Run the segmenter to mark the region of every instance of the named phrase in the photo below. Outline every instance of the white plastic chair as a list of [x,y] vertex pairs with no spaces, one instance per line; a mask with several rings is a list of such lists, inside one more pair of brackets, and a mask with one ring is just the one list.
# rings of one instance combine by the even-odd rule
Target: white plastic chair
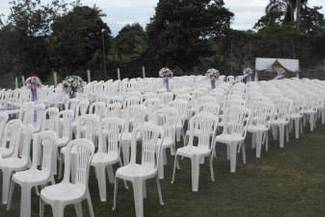
[[215,137],[215,142],[220,142],[218,143],[226,144],[227,148],[227,159],[230,159],[230,170],[233,174],[236,170],[237,153],[241,148],[243,158],[243,162],[245,165],[246,161],[245,145],[244,141],[246,137],[247,132],[248,122],[250,115],[249,109],[243,106],[231,106],[224,112],[223,117],[223,121],[224,125],[222,134]]
[[20,130],[23,126],[21,120],[17,119],[13,119],[15,120],[10,120],[6,125],[4,129],[3,136],[4,137],[1,137],[0,156],[0,158],[6,158],[12,156],[14,153],[16,145],[19,145],[19,138],[17,132],[21,131]]
[[32,138],[32,128],[29,126],[24,126],[19,130],[15,130],[15,132],[11,132],[18,138],[18,144],[14,146],[14,151],[13,155],[7,158],[1,158],[0,156],[0,171],[1,169],[3,175],[2,192],[2,203],[7,205],[9,194],[10,181],[13,173],[16,172],[24,170],[28,168],[30,161],[30,149]]
[[[161,137],[163,134],[160,127],[147,123],[137,127],[132,134],[131,157],[130,163],[127,165],[116,170],[114,193],[113,210],[117,209],[116,208],[116,203],[118,188],[118,179],[126,180],[132,182],[134,194],[134,199],[136,214],[137,217],[144,217],[143,206],[143,200],[146,194],[146,190],[145,184],[146,180],[155,178],[156,180],[158,191],[160,204],[164,205],[162,197],[161,188],[159,179],[158,174],[158,169],[160,161],[159,159],[160,155],[161,145],[163,141]],[[141,162],[139,163],[136,162],[137,156],[137,139],[138,135],[141,139],[142,143]]]
[[161,124],[163,129],[164,137],[163,135],[164,140],[162,144],[161,152],[162,156],[160,158],[162,162],[160,163],[159,174],[159,178],[162,179],[164,178],[164,165],[167,165],[167,156],[166,149],[170,149],[170,153],[173,157],[174,156],[176,152],[176,129],[178,122],[178,112],[176,108],[170,107],[166,107],[162,109],[160,109],[157,113],[158,117],[161,121]]
[[[175,179],[176,168],[178,163],[177,157],[182,156],[190,159],[191,161],[192,191],[197,192],[199,188],[199,171],[201,162],[207,157],[210,157],[210,166],[211,178],[214,182],[214,177],[212,160],[212,156],[211,154],[213,149],[214,139],[217,130],[218,124],[218,119],[215,115],[208,113],[201,112],[203,113],[199,113],[190,119],[189,126],[189,140],[187,145],[181,148],[178,148],[176,152],[173,170],[172,183],[174,183]],[[198,142],[197,146],[194,145],[194,137],[198,137]],[[213,132],[211,135],[211,131]]]
[[100,196],[101,201],[104,202],[107,200],[106,177],[106,169],[109,176],[110,183],[114,183],[114,177],[113,170],[112,166],[117,163],[122,167],[122,162],[120,156],[120,152],[121,138],[124,128],[124,120],[117,118],[106,118],[100,123],[100,127],[98,132],[99,136],[99,145],[98,150],[95,154],[92,160],[91,165],[95,168],[98,185]]
[[[44,131],[34,136],[33,145],[33,160],[32,165],[30,169],[25,171],[15,173],[12,178],[9,201],[8,204],[8,210],[10,209],[11,205],[12,198],[14,190],[14,183],[18,184],[21,189],[20,217],[31,217],[31,191],[33,187],[43,186],[49,183],[55,184],[53,173],[53,169],[52,169],[55,159],[56,146],[55,145],[57,137],[55,131]],[[42,156],[40,167],[39,166],[39,156]]]
[[[44,205],[48,204],[52,207],[53,217],[64,217],[64,209],[67,205],[74,204],[76,210],[77,216],[82,216],[82,201],[87,200],[89,210],[90,214],[90,217],[94,217],[94,212],[90,195],[88,186],[89,174],[89,168],[94,152],[95,148],[92,142],[87,139],[76,139],[69,143],[66,150],[65,165],[66,166],[63,180],[61,183],[47,187],[42,190],[40,194],[40,217],[44,217]],[[72,183],[71,178],[73,181]]]

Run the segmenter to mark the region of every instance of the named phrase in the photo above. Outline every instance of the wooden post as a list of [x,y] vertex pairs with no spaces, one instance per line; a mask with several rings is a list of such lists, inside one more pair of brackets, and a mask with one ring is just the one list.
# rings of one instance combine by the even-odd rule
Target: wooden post
[[57,86],[57,81],[58,83],[57,78],[57,72],[54,71],[53,74],[53,78],[54,86]]
[[146,78],[146,73],[145,66],[142,66],[142,72],[143,78]]
[[18,83],[18,77],[16,75],[15,80],[15,89],[18,89],[19,84]]
[[117,68],[117,74],[118,80],[121,80],[120,68]]
[[23,75],[21,76],[22,80],[22,85],[25,86],[25,76]]
[[88,68],[87,73],[87,78],[89,84],[91,81],[91,72]]

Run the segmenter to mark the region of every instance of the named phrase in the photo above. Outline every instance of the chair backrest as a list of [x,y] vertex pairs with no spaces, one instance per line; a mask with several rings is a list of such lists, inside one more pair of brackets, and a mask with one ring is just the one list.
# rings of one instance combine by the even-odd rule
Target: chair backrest
[[183,121],[189,118],[191,114],[191,111],[190,106],[188,102],[189,101],[179,99],[179,100],[177,99],[169,104],[171,105],[171,106],[176,108],[178,112],[179,118]]
[[158,96],[162,104],[166,104],[166,105],[170,103],[173,99],[174,98],[174,94],[170,92],[162,92],[164,93],[160,93]]
[[59,109],[55,107],[51,107],[51,108],[46,109],[44,113],[43,119],[42,130],[49,130],[53,131],[57,133],[59,132]]
[[[13,119],[15,120],[10,120],[6,125],[4,129],[4,132],[1,143],[2,146],[1,147],[8,150],[8,153],[14,153],[15,147],[19,145],[19,137],[20,131],[23,126],[22,122],[18,119]],[[1,156],[1,152],[0,154]]]
[[104,118],[106,115],[106,104],[103,102],[95,102],[90,105],[89,114],[94,114],[101,118]]
[[[53,163],[56,159],[55,160],[56,145],[57,135],[55,131],[43,131],[38,134],[34,136],[33,143],[33,156],[32,169],[37,169],[39,165],[40,162],[41,170],[47,170],[49,174],[49,175],[53,172],[52,169],[54,164]],[[41,159],[38,158],[41,157]]]
[[89,106],[89,101],[87,100],[82,100],[77,104],[75,118],[76,118],[85,114],[86,114]]
[[86,139],[78,139],[68,142],[65,158],[65,167],[64,174],[63,183],[72,183],[80,185],[83,189],[85,192],[88,186],[89,174],[89,169],[90,163],[94,154],[95,149],[94,145],[90,140]]
[[121,114],[122,109],[122,105],[119,103],[114,103],[110,104],[107,104],[106,110],[107,108],[106,115],[108,117],[119,117]]
[[157,168],[159,161],[160,154],[161,150],[161,146],[163,142],[163,133],[160,127],[157,126],[153,124],[148,123],[144,123],[146,124],[141,125],[134,129],[133,134],[132,132],[131,153],[131,157],[130,164],[136,164],[137,154],[137,138],[141,138],[141,144],[142,148],[141,155],[141,165],[152,169]]
[[79,117],[78,117],[77,121],[76,134],[76,138],[86,138],[95,143],[96,134],[99,126],[99,118],[97,115],[91,114],[86,114]]
[[129,108],[135,105],[137,105],[141,104],[141,98],[137,96],[129,96],[124,100],[123,104],[123,108],[124,110]]
[[31,126],[29,126],[23,125],[21,129],[18,137],[19,139],[19,144],[15,146],[15,148],[14,153],[12,157],[17,157],[26,159],[27,162],[30,158],[30,154],[32,138],[33,132]]
[[215,115],[218,116],[220,111],[220,106],[219,104],[208,102],[210,103],[204,103],[199,107],[199,111],[202,112],[207,112]]
[[75,98],[71,99],[69,99],[65,104],[65,110],[72,110],[74,113],[75,115],[77,108],[77,104],[79,103],[79,99]]
[[160,109],[157,114],[162,121],[162,125],[164,130],[164,136],[165,140],[167,138],[172,139],[172,141],[175,141],[176,132],[176,128],[178,121],[179,117],[178,116],[178,112],[176,108],[170,107],[165,107],[167,108]]
[[201,112],[192,117],[189,122],[189,141],[188,145],[194,145],[194,137],[198,137],[198,146],[204,146],[210,149],[212,148],[213,141],[217,130],[218,124],[218,118],[214,115],[210,113],[202,112]]
[[274,116],[273,116],[275,120],[284,120],[289,121],[290,116],[290,112],[292,111],[291,107],[292,105],[292,101],[283,97],[279,97],[274,99],[273,98],[274,108]]
[[71,110],[64,110],[59,113],[59,116],[61,120],[59,130],[60,128],[60,131],[58,135],[59,138],[68,138],[68,140],[71,140],[72,138],[72,123],[74,119],[74,112]]
[[[3,138],[4,130],[6,125],[9,118],[8,114],[4,112],[0,112],[0,138]],[[2,142],[1,144],[0,142],[0,148],[1,146]]]
[[147,115],[147,110],[145,106],[141,105],[135,105],[128,108],[127,117],[128,122],[134,127],[135,127],[144,123],[146,115]]
[[106,152],[111,153],[109,152],[114,152],[118,154],[120,153],[120,145],[122,134],[124,130],[124,120],[123,120],[119,118],[106,118],[102,120],[100,125],[101,125],[99,132],[99,145],[98,152]]
[[261,101],[256,101],[249,105],[250,113],[249,125],[262,125],[267,127],[268,129],[271,118],[273,118],[274,106],[272,102],[271,101],[263,100],[259,100]]
[[223,130],[223,134],[235,134],[239,135],[244,139],[246,136],[248,123],[250,116],[250,112],[248,108],[244,106],[233,106],[228,108],[224,111],[223,118],[224,127]]

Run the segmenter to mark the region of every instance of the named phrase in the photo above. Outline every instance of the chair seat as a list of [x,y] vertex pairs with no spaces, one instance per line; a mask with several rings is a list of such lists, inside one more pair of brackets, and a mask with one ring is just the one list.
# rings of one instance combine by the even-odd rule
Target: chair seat
[[5,158],[10,157],[13,153],[13,151],[7,148],[0,148],[0,153],[3,158]]
[[73,184],[69,183],[62,183],[54,185],[44,188],[41,192],[41,196],[44,201],[48,203],[50,203],[54,201],[59,201],[75,203],[75,201],[77,201],[82,200],[85,193],[85,189],[86,189],[84,185]]
[[175,154],[187,157],[190,157],[194,155],[208,155],[212,152],[211,151],[208,147],[204,146],[187,146],[177,149],[177,153]]
[[66,145],[69,141],[69,138],[58,138],[56,142],[57,146],[61,147]]
[[91,165],[100,164],[106,164],[118,162],[119,160],[120,159],[118,154],[113,152],[109,152],[111,153],[96,153],[93,157],[91,164]]
[[48,181],[50,177],[49,171],[47,170],[30,169],[30,170],[19,172],[15,173],[13,176],[13,181],[19,184],[28,183],[32,183],[35,185],[43,184],[44,183]]
[[290,115],[291,120],[292,119],[301,118],[304,116],[301,114],[294,114]]
[[0,161],[0,168],[3,167],[11,169],[18,169],[26,167],[27,162],[28,164],[28,159],[24,158],[6,158],[1,160]]
[[280,119],[276,120],[272,120],[270,123],[273,125],[285,125],[289,123],[287,120],[283,119]]
[[116,172],[116,176],[123,179],[128,180],[132,180],[135,178],[140,177],[146,179],[148,179],[154,177],[157,173],[157,169],[152,167],[152,165],[148,165],[144,164],[143,165],[137,164],[129,164],[129,165],[119,168]]
[[219,135],[215,137],[215,141],[218,142],[227,144],[234,143],[242,142],[243,141],[243,137],[239,134],[222,134],[220,135]]
[[264,125],[249,125],[247,129],[247,131],[252,133],[259,132],[264,132],[269,130],[269,128]]

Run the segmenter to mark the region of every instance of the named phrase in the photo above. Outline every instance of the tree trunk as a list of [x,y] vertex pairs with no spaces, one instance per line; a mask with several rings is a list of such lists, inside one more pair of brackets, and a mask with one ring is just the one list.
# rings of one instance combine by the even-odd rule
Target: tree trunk
[[296,0],[296,21],[297,29],[300,29],[301,19],[301,0]]

